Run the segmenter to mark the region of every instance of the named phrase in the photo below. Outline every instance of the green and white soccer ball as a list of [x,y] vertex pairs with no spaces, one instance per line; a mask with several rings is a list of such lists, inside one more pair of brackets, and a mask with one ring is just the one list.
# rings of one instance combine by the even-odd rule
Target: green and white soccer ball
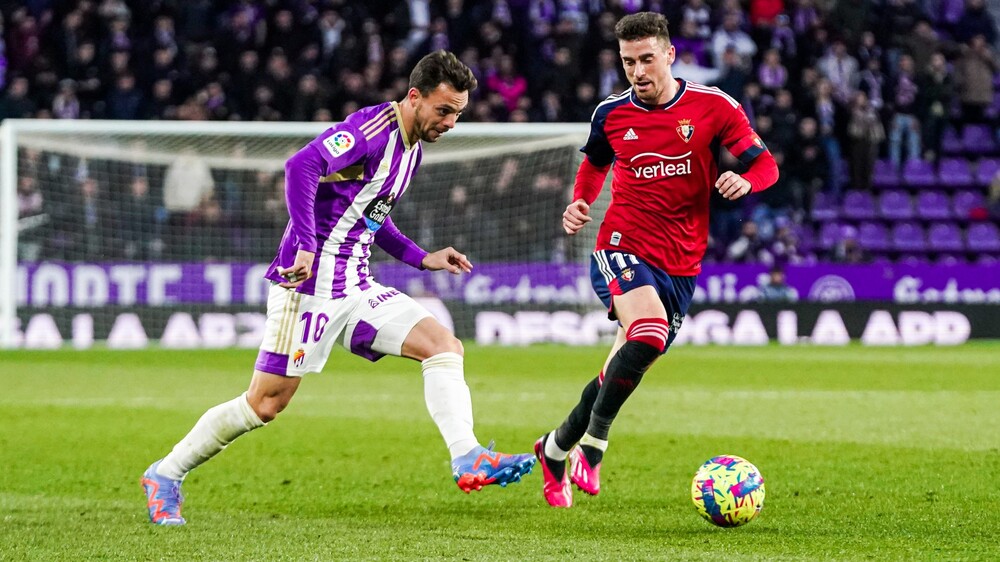
[[747,460],[733,455],[723,455],[711,458],[702,465],[694,477],[691,490],[692,499],[699,514],[708,521],[720,527],[734,527],[746,524],[756,518],[762,509],[765,496],[764,480],[759,470]]

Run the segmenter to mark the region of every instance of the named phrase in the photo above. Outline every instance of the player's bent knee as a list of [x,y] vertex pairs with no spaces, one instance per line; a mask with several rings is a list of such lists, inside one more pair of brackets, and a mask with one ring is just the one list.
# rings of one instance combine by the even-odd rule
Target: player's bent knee
[[445,343],[445,348],[440,352],[451,352],[460,355],[464,356],[464,347],[461,341],[452,335]]
[[274,420],[278,415],[287,405],[287,403],[282,403],[278,400],[274,398],[264,398],[255,404],[251,401],[251,406],[262,422],[267,423]]
[[460,340],[450,334],[445,337],[438,337],[428,341],[427,345],[423,351],[428,358],[442,353],[454,353],[464,357],[464,348]]
[[269,393],[265,394],[252,388],[247,394],[247,402],[262,422],[267,423],[275,419],[287,406],[291,398],[291,394],[283,393]]

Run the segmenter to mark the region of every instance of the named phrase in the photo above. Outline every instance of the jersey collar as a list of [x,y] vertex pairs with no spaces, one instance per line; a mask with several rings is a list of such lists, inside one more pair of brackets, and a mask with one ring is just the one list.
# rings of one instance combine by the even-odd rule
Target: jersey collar
[[630,89],[630,99],[633,104],[634,105],[648,111],[659,110],[664,110],[669,108],[676,104],[682,96],[686,90],[686,80],[679,78],[675,79],[679,83],[679,87],[674,97],[665,104],[657,105],[652,105],[641,101],[637,96],[633,88]]
[[404,123],[399,105],[396,101],[391,101],[390,103],[395,113],[396,121],[399,125],[400,136],[403,142],[405,150],[411,150],[411,143],[406,130],[402,123]]

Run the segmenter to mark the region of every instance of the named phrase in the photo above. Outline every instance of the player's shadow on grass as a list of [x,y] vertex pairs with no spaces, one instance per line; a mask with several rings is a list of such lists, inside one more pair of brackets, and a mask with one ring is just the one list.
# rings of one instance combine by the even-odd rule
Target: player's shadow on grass
[[784,536],[788,534],[773,526],[761,525],[757,522],[753,522],[739,527],[731,528],[727,528],[715,527],[710,524],[706,523],[699,528],[683,529],[674,529],[662,532],[662,534],[674,536],[689,536],[693,537],[712,536],[712,537],[725,536],[731,533],[732,535],[751,533],[756,536],[772,535],[775,536]]

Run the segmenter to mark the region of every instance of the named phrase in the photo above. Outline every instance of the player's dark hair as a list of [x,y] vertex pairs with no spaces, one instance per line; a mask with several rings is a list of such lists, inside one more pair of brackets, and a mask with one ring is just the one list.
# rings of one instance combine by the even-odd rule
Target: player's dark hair
[[416,65],[411,73],[408,87],[415,88],[425,97],[443,83],[450,85],[458,92],[471,91],[477,89],[478,83],[471,70],[452,53],[444,50],[438,50],[423,57]]
[[669,45],[670,41],[667,18],[661,14],[652,12],[641,12],[625,16],[618,21],[615,27],[615,32],[617,40],[632,41],[639,40],[651,37],[656,37]]

